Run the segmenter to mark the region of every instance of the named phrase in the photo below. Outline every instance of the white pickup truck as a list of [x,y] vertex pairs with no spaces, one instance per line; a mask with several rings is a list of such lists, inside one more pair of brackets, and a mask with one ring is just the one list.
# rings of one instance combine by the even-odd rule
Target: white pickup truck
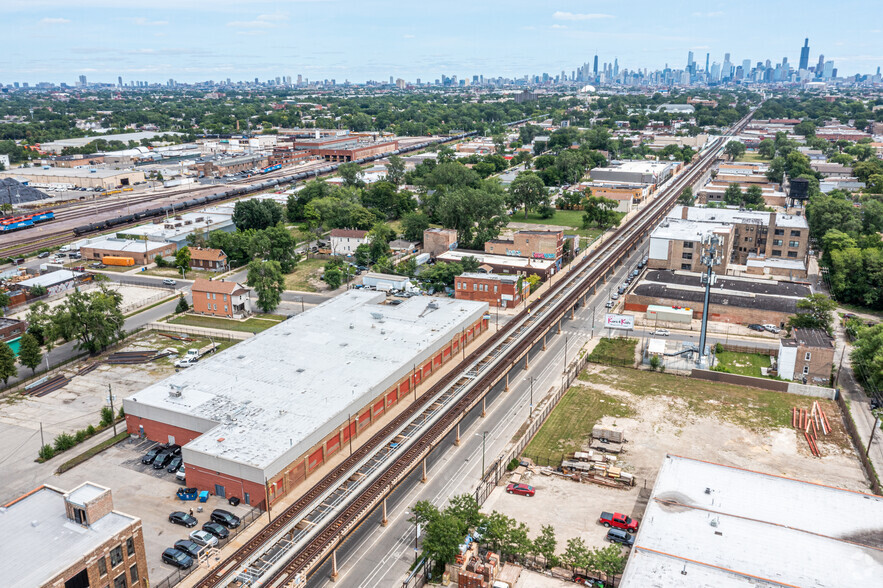
[[188,349],[182,357],[175,361],[174,366],[177,368],[186,368],[193,365],[204,356],[216,351],[219,345],[215,343],[212,343],[200,349]]

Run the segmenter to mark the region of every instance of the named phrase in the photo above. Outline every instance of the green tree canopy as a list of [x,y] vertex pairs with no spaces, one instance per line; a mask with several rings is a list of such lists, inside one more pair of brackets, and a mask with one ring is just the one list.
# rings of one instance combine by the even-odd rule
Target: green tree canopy
[[788,321],[789,326],[801,328],[817,328],[822,329],[831,334],[832,330],[832,312],[836,307],[836,303],[826,295],[818,293],[813,293],[802,299],[797,302],[798,314],[790,317]]
[[38,341],[31,333],[26,333],[21,336],[19,352],[19,360],[21,364],[31,369],[34,374],[36,367],[40,365],[43,355]]
[[8,383],[9,378],[17,376],[18,371],[16,365],[16,360],[14,352],[6,342],[0,340],[0,380],[1,378],[5,387]]
[[273,201],[268,199],[266,200],[251,199],[237,201],[234,208],[232,219],[237,229],[244,231],[249,229],[262,230],[275,225],[282,220],[282,210],[280,206]]
[[52,309],[53,332],[66,341],[76,340],[78,348],[95,354],[124,337],[124,317],[120,309],[122,296],[119,292],[108,290],[103,284],[98,290],[86,293],[76,290],[68,295],[63,302]]
[[279,262],[270,260],[268,261],[254,260],[248,264],[247,284],[255,289],[258,296],[257,306],[264,312],[270,312],[276,308],[281,301],[281,294],[284,289],[285,279]]

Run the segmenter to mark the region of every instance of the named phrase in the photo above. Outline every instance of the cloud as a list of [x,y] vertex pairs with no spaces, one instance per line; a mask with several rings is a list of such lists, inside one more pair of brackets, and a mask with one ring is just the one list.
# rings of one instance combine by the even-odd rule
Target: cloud
[[276,13],[274,14],[262,14],[258,16],[253,20],[247,21],[234,21],[226,23],[228,27],[248,29],[266,29],[278,27],[279,23],[288,20],[288,16],[283,13]]
[[725,13],[722,11],[712,11],[708,12],[692,12],[692,16],[696,17],[713,18],[724,16]]
[[66,24],[72,22],[68,19],[62,18],[44,18],[39,21],[39,24],[44,24],[48,25],[53,24]]
[[140,26],[146,26],[150,27],[155,26],[165,26],[169,24],[169,22],[164,20],[151,21],[146,18],[142,17],[138,17],[130,19],[135,25]]
[[601,19],[614,18],[614,16],[609,14],[595,13],[576,13],[557,11],[553,15],[553,19],[559,20],[576,21]]
[[552,30],[553,29],[566,29],[569,28],[565,25],[558,24],[555,24],[551,25]]

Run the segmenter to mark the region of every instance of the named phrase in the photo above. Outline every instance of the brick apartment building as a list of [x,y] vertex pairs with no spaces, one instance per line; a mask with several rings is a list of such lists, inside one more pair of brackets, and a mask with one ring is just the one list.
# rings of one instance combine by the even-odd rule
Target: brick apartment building
[[648,268],[655,269],[682,270],[701,273],[706,268],[701,262],[701,257],[707,251],[703,242],[714,236],[719,238],[718,255],[721,262],[713,267],[718,274],[725,274],[731,257],[734,238],[734,226],[720,223],[705,223],[668,218],[651,233],[648,257]]
[[521,276],[480,273],[465,273],[455,278],[455,298],[459,299],[486,302],[492,307],[511,308],[517,306],[530,292],[530,285]]
[[589,188],[594,196],[607,198],[616,201],[618,204],[616,211],[624,213],[628,213],[647,199],[653,192],[654,185],[650,184],[636,183],[592,182],[580,183],[580,189]]
[[519,231],[514,234],[512,240],[490,240],[485,243],[485,252],[490,254],[551,260],[560,260],[563,254],[564,235],[562,231]]
[[430,228],[423,231],[423,247],[424,251],[434,257],[451,250],[456,249],[458,244],[457,238],[457,231],[453,229]]
[[43,485],[0,508],[0,561],[4,561],[3,586],[39,586],[53,588],[140,588],[149,586],[141,519],[114,510],[110,489],[86,482],[69,492]]
[[226,254],[220,249],[204,248],[190,248],[191,259],[190,266],[193,269],[203,269],[211,271],[225,271],[228,267],[228,259]]
[[20,337],[27,329],[28,325],[27,321],[20,320],[4,317],[0,317],[0,341],[6,342],[14,340]]
[[806,329],[794,328],[792,338],[780,340],[777,368],[779,377],[814,385],[829,386],[831,381],[832,369],[834,357],[834,340],[824,331],[820,329]]
[[368,243],[367,231],[362,230],[342,229],[333,229],[330,234],[331,255],[353,255],[359,245]]
[[251,313],[251,306],[248,289],[238,283],[219,280],[210,280],[199,278],[194,281],[192,288],[193,311],[197,313],[228,318],[241,318]]

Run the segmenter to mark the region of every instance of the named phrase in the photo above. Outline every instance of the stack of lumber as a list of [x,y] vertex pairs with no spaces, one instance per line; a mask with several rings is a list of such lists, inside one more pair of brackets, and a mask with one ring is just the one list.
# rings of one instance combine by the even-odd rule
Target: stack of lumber
[[826,414],[817,401],[814,401],[809,411],[796,407],[792,407],[792,426],[796,429],[802,432],[808,444],[811,454],[816,457],[821,457],[817,442],[820,433],[826,436],[830,433],[831,427]]

